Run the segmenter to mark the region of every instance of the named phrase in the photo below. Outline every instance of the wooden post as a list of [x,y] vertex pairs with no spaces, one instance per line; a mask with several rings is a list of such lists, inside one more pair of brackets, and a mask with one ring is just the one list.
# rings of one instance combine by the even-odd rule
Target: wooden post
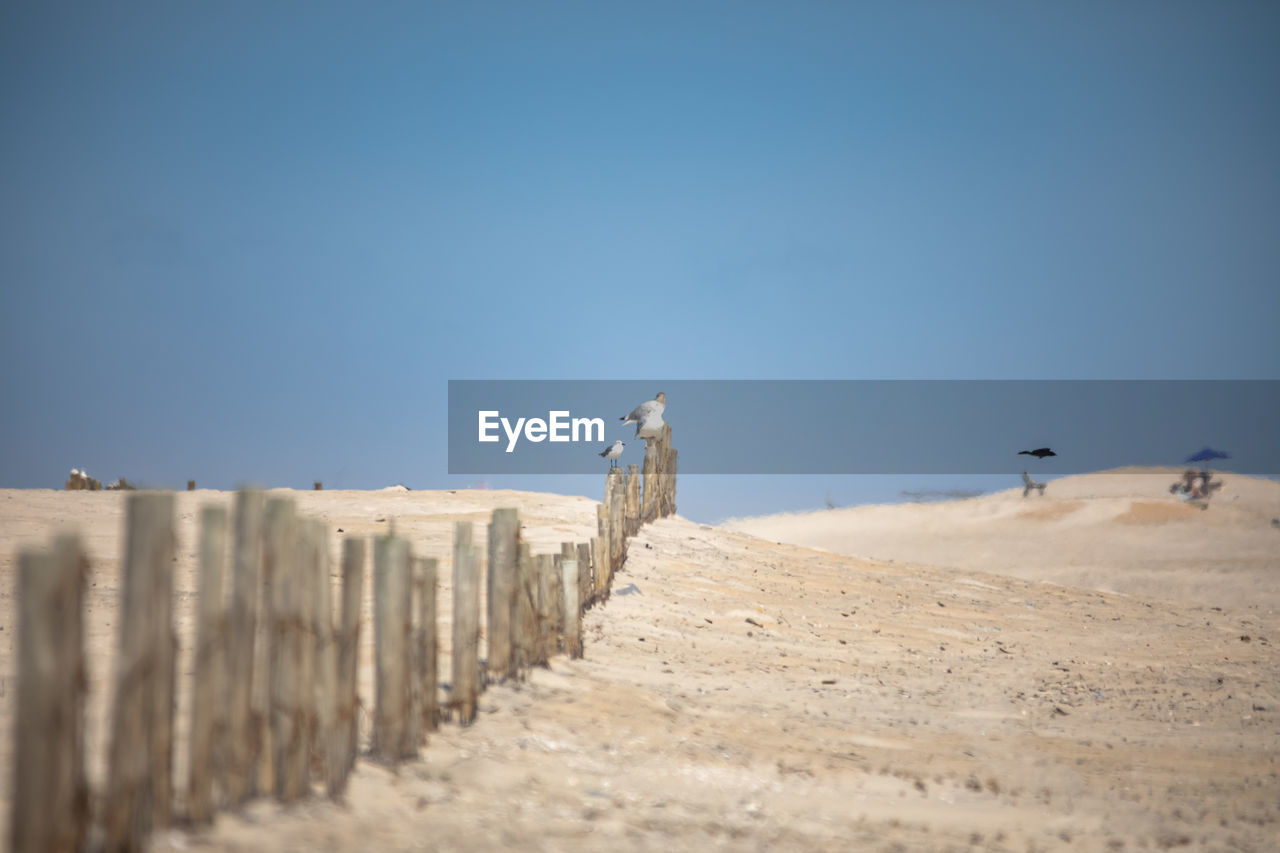
[[566,654],[573,659],[581,658],[583,654],[581,638],[581,619],[579,573],[579,559],[575,557],[563,557],[561,564],[562,576],[564,625],[563,632],[564,645]]
[[579,590],[578,595],[578,605],[580,613],[585,610],[590,599],[592,588],[591,572],[592,554],[594,539],[591,543],[580,543],[577,548]]
[[438,561],[434,558],[419,558],[414,575],[414,613],[413,622],[414,676],[420,732],[436,732],[439,723],[438,680],[437,580],[438,576]]
[[641,522],[641,483],[639,466],[632,464],[628,466],[626,483],[624,515],[624,529],[627,539],[635,536],[639,529]]
[[536,556],[536,569],[538,589],[537,608],[538,638],[534,663],[547,667],[550,658],[555,652],[558,636],[555,624],[555,610],[557,606],[554,583],[556,576],[555,555],[540,554]]
[[535,655],[538,634],[537,619],[537,602],[536,565],[528,543],[520,542],[518,546],[518,563],[515,608],[513,612],[513,656],[516,667],[522,673],[532,665]]
[[497,681],[515,676],[517,671],[512,653],[513,619],[518,563],[519,523],[517,510],[513,508],[495,509],[488,529],[487,603],[488,666],[491,676]]
[[612,577],[621,567],[625,558],[626,546],[625,523],[625,502],[626,486],[625,477],[621,469],[615,469],[619,474],[610,478],[608,485],[610,489],[609,504],[610,559],[608,584],[611,588]]
[[14,728],[14,774],[10,789],[10,849],[16,853],[44,851],[76,853],[83,848],[89,821],[88,789],[84,771],[84,713],[86,682],[84,647],[83,602],[87,561],[76,537],[58,537],[51,553],[23,551],[19,556],[19,616],[16,721]]
[[662,454],[657,439],[646,440],[646,445],[643,466],[643,488],[641,514],[641,521],[643,525],[649,523],[657,518],[659,484],[660,480],[659,467],[659,461]]
[[374,556],[375,689],[375,704],[373,734],[373,755],[388,764],[397,764],[405,753],[407,723],[410,706],[409,660],[410,600],[410,549],[406,540],[391,535],[375,539]]
[[262,533],[263,493],[256,490],[243,490],[236,493],[233,506],[235,543],[231,600],[228,614],[226,704],[228,714],[222,787],[227,804],[239,804],[255,791],[257,778],[257,762],[262,746],[263,719],[253,702],[253,685],[264,675],[255,669],[255,641],[258,631],[259,600],[262,577]]
[[340,699],[338,679],[338,642],[334,637],[332,598],[332,586],[326,524],[318,519],[309,519],[304,528],[310,555],[315,559],[312,621],[314,628],[315,696],[315,754],[319,757],[327,794],[332,798],[338,796],[345,782],[347,729],[338,714]]
[[322,481],[314,481],[314,491],[323,491],[323,486]]
[[212,822],[215,809],[214,781],[226,778],[220,766],[225,760],[225,729],[227,717],[225,699],[226,643],[227,604],[224,585],[227,536],[227,513],[225,507],[210,506],[202,508],[199,534],[199,565],[195,659],[193,678],[189,760],[188,817],[196,825]]
[[610,577],[610,555],[611,537],[609,525],[608,491],[606,487],[606,497],[605,502],[597,506],[597,525],[596,552],[593,557],[594,592],[592,597],[593,601],[599,601],[604,599],[607,591]]
[[676,515],[676,478],[678,451],[673,448],[668,448],[665,469],[664,484],[665,488],[664,495],[664,516],[668,517]]
[[339,785],[326,791],[332,797],[339,797],[344,792],[348,775],[354,764],[358,750],[358,683],[360,636],[360,622],[364,585],[365,543],[362,539],[348,538],[343,542],[342,573],[342,607],[338,654],[338,698],[335,722],[338,732],[343,738],[343,771]]
[[479,587],[478,568],[472,540],[472,522],[457,522],[455,526],[453,593],[454,597],[451,687],[451,704],[456,710],[461,725],[468,725],[475,720],[478,691]]
[[115,670],[115,703],[112,712],[112,738],[108,763],[111,782],[104,799],[106,847],[113,850],[141,849],[151,828],[167,827],[171,820],[172,791],[171,776],[174,668],[172,621],[172,566],[175,549],[173,526],[174,494],[169,492],[138,492],[131,495],[127,505],[123,595],[119,619],[120,641]]
[[299,524],[291,498],[274,498],[267,503],[265,563],[271,567],[270,624],[270,711],[274,790],[276,797],[283,802],[293,802],[306,796],[310,790],[309,770],[311,723],[314,706],[314,640],[309,632],[314,593],[310,582],[314,572],[313,560],[300,546]]
[[194,491],[196,488],[196,481],[193,479],[189,479],[187,482],[187,491]]

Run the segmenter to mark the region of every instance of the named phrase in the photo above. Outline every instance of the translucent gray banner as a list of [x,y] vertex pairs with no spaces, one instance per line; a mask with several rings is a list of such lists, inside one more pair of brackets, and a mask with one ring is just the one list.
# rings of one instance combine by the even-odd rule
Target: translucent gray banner
[[[681,474],[1014,474],[1069,474],[1133,465],[1185,465],[1257,474],[1280,474],[1280,381],[1276,380],[706,380],[450,380],[448,390],[449,474],[576,474],[602,472],[611,463],[597,455],[618,439],[626,442],[618,464],[642,463],[645,443],[621,417],[662,391],[667,399],[662,417],[671,425]],[[1055,455],[1020,453],[1047,448]],[[1207,449],[1205,460],[1186,462]]]

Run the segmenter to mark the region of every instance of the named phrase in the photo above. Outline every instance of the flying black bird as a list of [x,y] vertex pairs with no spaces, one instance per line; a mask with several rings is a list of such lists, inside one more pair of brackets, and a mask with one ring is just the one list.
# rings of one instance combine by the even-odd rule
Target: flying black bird
[[1020,451],[1017,455],[1029,455],[1034,456],[1042,460],[1047,457],[1057,456],[1057,454],[1048,447],[1042,447],[1034,450],[1026,451]]

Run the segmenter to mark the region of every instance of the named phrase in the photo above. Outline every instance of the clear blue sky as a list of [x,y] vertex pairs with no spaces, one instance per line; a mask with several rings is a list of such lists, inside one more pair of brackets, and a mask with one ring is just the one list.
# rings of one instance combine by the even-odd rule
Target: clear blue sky
[[[446,474],[446,381],[451,378],[1278,378],[1280,369],[1280,5],[1273,2],[980,3],[694,2],[667,3],[5,3],[0,9],[0,400],[0,487],[58,487],[74,465],[102,478],[227,487],[249,480],[275,485],[458,487],[469,484]],[[922,484],[812,478],[772,481],[765,499],[739,478],[710,476],[683,485],[680,508],[697,519],[862,499]],[[597,493],[596,481],[531,478],[491,484]]]

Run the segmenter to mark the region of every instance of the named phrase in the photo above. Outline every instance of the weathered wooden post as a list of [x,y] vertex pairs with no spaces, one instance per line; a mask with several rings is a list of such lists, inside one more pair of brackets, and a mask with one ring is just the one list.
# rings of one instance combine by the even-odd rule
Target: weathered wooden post
[[494,509],[488,531],[487,604],[488,668],[492,678],[500,680],[515,676],[517,671],[512,653],[513,621],[518,562],[519,524],[517,509],[512,508]]
[[581,614],[579,572],[579,558],[564,556],[561,561],[562,577],[564,625],[563,630],[563,639],[566,654],[572,659],[582,658],[583,652],[581,637]]
[[262,537],[263,493],[256,490],[242,490],[236,493],[233,504],[234,528],[234,556],[231,598],[228,614],[226,703],[227,715],[224,770],[221,786],[228,804],[239,804],[255,791],[257,778],[257,764],[262,745],[263,718],[256,715],[253,700],[254,683],[263,675],[255,670],[255,640],[259,631],[258,619],[262,577]]
[[593,568],[594,590],[592,597],[593,602],[605,599],[610,577],[610,558],[611,536],[609,526],[608,485],[607,480],[605,500],[602,504],[597,505],[597,536],[594,542],[596,549],[593,559]]
[[330,797],[338,797],[344,792],[349,773],[354,764],[358,751],[358,683],[360,636],[360,621],[364,589],[365,541],[357,538],[347,538],[343,544],[342,567],[342,606],[338,656],[338,697],[336,726],[344,735],[342,779],[336,790],[328,790]]
[[555,651],[558,638],[555,623],[555,609],[557,605],[554,582],[556,577],[555,555],[547,554],[540,554],[535,556],[538,591],[537,605],[538,638],[534,661],[536,665],[547,666],[550,658]]
[[124,586],[120,618],[120,643],[116,661],[112,738],[108,763],[111,782],[104,801],[106,848],[114,850],[141,849],[150,830],[169,826],[172,816],[172,737],[175,657],[172,621],[172,565],[174,558],[174,495],[170,492],[138,492],[131,495],[127,505]]
[[676,515],[676,487],[678,451],[669,447],[666,452],[666,462],[664,466],[666,473],[664,479],[665,488],[664,511],[664,516],[668,517]]
[[627,539],[635,536],[641,524],[641,482],[639,466],[632,464],[628,466],[624,499],[624,532]]
[[592,588],[591,571],[592,553],[594,538],[592,543],[581,543],[577,544],[578,576],[579,584],[578,601],[580,613],[585,610],[589,602]]
[[221,766],[227,760],[224,748],[227,711],[225,696],[227,602],[224,586],[227,536],[227,513],[224,507],[210,506],[202,509],[199,533],[199,573],[197,591],[197,619],[188,769],[189,786],[187,795],[188,817],[194,824],[205,824],[212,821],[216,805],[214,798],[214,781],[226,778]]
[[611,476],[607,484],[609,488],[609,512],[610,558],[608,583],[611,587],[612,576],[620,569],[625,558],[626,548],[625,509],[626,479],[621,469],[614,469],[618,475]]
[[314,481],[314,491],[323,491],[323,486],[322,481]]
[[315,703],[314,684],[314,639],[310,631],[314,606],[314,555],[301,546],[300,523],[295,514],[293,500],[286,498],[268,500],[266,526],[266,562],[271,568],[270,710],[274,789],[277,798],[283,802],[292,802],[307,796],[310,790],[310,757]]
[[84,845],[89,819],[88,789],[84,769],[84,713],[86,678],[84,651],[83,601],[87,561],[76,537],[58,537],[51,552],[23,551],[19,556],[19,621],[16,724],[14,728],[14,774],[10,789],[10,849],[16,853],[78,853]]
[[346,773],[346,743],[348,731],[339,719],[338,650],[333,627],[332,589],[326,524],[318,519],[308,519],[304,528],[308,555],[314,560],[313,603],[312,619],[314,642],[315,698],[315,734],[313,755],[319,758],[327,795],[335,798],[342,789]]
[[397,764],[406,753],[408,716],[410,711],[410,550],[406,540],[391,535],[375,539],[374,556],[375,685],[375,704],[373,734],[373,755],[388,764]]
[[262,676],[257,645],[262,577],[263,494],[256,490],[240,490],[234,497],[232,514],[234,538],[230,598],[226,618],[226,645],[224,695],[226,710],[226,726],[223,744],[224,760],[217,765],[220,772],[219,784],[226,804],[239,804],[255,792],[258,774],[257,765],[262,745],[263,719],[254,713],[262,710],[254,705],[254,685]]
[[460,724],[468,725],[475,720],[479,683],[478,660],[479,622],[479,587],[478,568],[472,538],[473,526],[471,522],[457,522],[455,526],[453,593],[453,632],[451,686],[451,705],[455,708]]
[[643,488],[641,514],[641,523],[650,523],[658,517],[658,498],[660,478],[660,467],[659,463],[662,456],[658,439],[648,439],[646,443],[643,465]]
[[535,657],[538,634],[537,604],[536,564],[528,542],[519,542],[518,548],[516,602],[513,614],[513,654],[516,666],[522,674],[531,666]]
[[438,644],[437,609],[438,561],[434,558],[420,558],[417,562],[414,573],[414,601],[413,630],[415,703],[419,730],[422,734],[438,730],[439,714],[438,691]]

